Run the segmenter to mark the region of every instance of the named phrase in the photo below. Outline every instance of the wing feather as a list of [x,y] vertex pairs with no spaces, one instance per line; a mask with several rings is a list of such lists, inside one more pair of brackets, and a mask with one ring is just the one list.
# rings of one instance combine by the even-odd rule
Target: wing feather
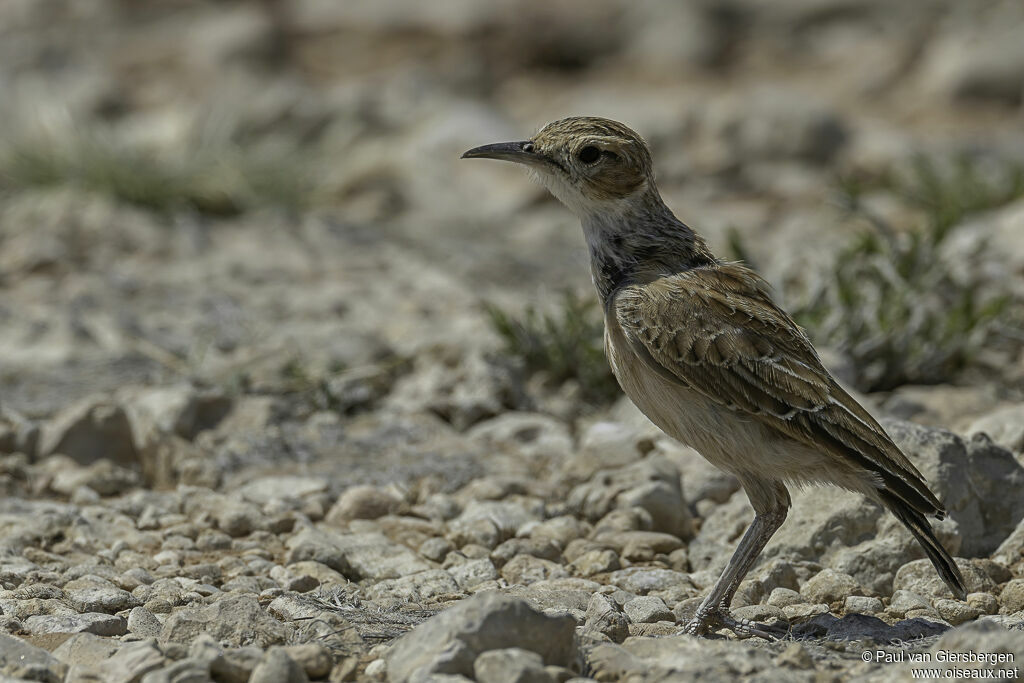
[[730,409],[753,416],[763,424],[795,440],[820,449],[877,475],[886,488],[922,514],[945,514],[941,504],[928,489],[921,475],[868,412],[841,388],[823,365],[802,329],[771,300],[767,283],[741,264],[724,264],[677,273],[642,285],[631,285],[619,291],[612,302],[616,320],[637,355],[662,376],[688,387]]

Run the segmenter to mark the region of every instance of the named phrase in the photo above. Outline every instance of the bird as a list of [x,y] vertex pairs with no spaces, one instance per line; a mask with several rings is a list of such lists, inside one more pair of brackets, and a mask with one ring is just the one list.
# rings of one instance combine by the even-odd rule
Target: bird
[[622,123],[605,118],[576,116],[550,122],[527,140],[489,144],[467,150],[461,158],[504,160],[525,166],[531,176],[580,218],[594,282],[604,313],[604,352],[621,389],[659,429],[695,450],[716,467],[736,476],[756,514],[723,572],[682,632],[703,637],[724,629],[741,638],[756,636],[771,639],[778,634],[769,627],[732,616],[729,608],[736,590],[774,533],[783,525],[791,505],[789,486],[828,484],[859,493],[889,510],[912,534],[954,596],[966,598],[965,581],[953,558],[938,539],[927,518],[943,519],[946,512],[920,473],[881,426],[828,372],[804,330],[774,300],[768,283],[745,264],[715,257],[703,238],[675,216],[658,193],[650,149],[641,136]]

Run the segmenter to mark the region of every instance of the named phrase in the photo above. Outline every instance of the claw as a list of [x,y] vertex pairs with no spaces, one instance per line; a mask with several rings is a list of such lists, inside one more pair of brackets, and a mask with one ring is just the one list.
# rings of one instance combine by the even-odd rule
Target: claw
[[690,622],[684,627],[683,632],[690,635],[701,636],[719,628],[728,628],[739,638],[743,639],[756,636],[769,640],[776,640],[782,633],[774,633],[766,626],[743,619],[737,619],[730,615],[726,609],[716,609],[704,613],[698,612]]

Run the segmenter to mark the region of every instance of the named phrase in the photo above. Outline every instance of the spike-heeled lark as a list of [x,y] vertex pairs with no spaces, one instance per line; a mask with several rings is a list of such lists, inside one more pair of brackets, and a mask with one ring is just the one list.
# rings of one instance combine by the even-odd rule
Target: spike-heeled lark
[[720,578],[684,630],[697,636],[725,627],[739,636],[773,637],[767,627],[731,617],[728,608],[739,585],[772,535],[784,523],[791,501],[786,484],[827,483],[860,493],[886,507],[911,531],[955,597],[965,599],[964,580],[955,562],[938,540],[925,516],[943,518],[945,511],[919,473],[872,416],[848,394],[826,370],[803,330],[772,300],[767,282],[745,266],[715,258],[701,237],[676,217],[663,201],[655,185],[650,151],[644,141],[624,124],[602,118],[574,117],[550,123],[529,140],[485,145],[467,151],[462,158],[486,158],[518,162],[581,219],[595,283],[604,308],[606,355],[620,386],[641,411],[666,433],[699,451],[709,462],[739,478],[756,514]]

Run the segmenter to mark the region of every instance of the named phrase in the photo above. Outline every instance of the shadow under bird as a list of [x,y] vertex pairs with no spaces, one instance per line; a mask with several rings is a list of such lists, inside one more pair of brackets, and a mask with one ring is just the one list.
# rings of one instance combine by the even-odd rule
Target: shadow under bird
[[602,118],[572,117],[550,123],[529,140],[485,145],[465,152],[462,158],[486,158],[517,162],[581,219],[595,284],[604,308],[606,356],[621,387],[639,409],[663,431],[701,453],[710,463],[738,477],[756,514],[721,576],[684,631],[698,636],[725,627],[740,636],[775,636],[767,627],[733,617],[728,610],[735,592],[772,535],[782,526],[792,502],[786,484],[830,484],[863,494],[891,511],[913,534],[952,593],[962,601],[966,595],[963,576],[925,518],[944,518],[945,511],[918,471],[875,420],[827,371],[803,330],[772,300],[767,282],[744,265],[715,258],[701,237],[673,215],[656,188],[650,151],[640,136],[623,124]]

